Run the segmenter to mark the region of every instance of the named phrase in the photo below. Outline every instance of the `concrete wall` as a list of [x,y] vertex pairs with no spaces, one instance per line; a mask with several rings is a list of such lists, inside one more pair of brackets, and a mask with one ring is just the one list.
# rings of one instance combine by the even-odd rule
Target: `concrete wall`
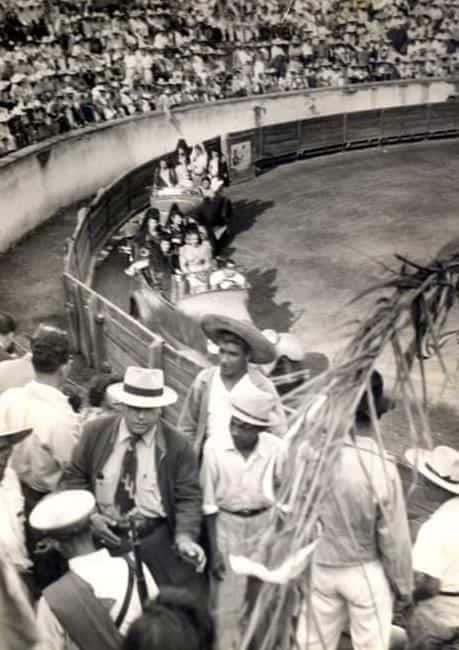
[[[284,122],[334,114],[407,105],[444,102],[455,90],[455,82],[430,80],[425,82],[412,82],[365,85],[341,89],[321,89],[281,95],[268,95],[190,107],[176,111],[170,116],[158,113],[126,119],[79,131],[21,151],[0,161],[0,254],[62,207],[86,198],[121,175],[154,157],[173,150],[179,138],[185,138],[189,144],[232,132]],[[259,113],[261,121],[256,125],[254,108],[258,106],[264,107]]]

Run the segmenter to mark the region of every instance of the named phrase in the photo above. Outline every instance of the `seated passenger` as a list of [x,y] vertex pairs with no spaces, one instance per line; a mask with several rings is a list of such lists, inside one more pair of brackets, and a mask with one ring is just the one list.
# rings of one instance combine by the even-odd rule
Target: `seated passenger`
[[208,173],[211,179],[211,185],[218,188],[222,185],[227,186],[229,185],[229,177],[228,166],[224,157],[218,150],[212,150],[210,160],[208,164]]
[[180,268],[184,274],[187,281],[190,295],[208,290],[208,278],[212,260],[212,255],[211,248],[208,242],[203,242],[198,229],[194,227],[189,227],[186,232],[185,239],[185,245],[180,248],[179,256]]
[[135,238],[136,252],[141,248],[145,248],[150,249],[152,244],[158,245],[160,237],[160,214],[158,209],[154,208],[150,208],[146,210],[144,218]]
[[199,187],[202,177],[207,173],[208,157],[207,152],[202,144],[196,144],[193,148],[190,157],[190,162],[192,178],[194,186]]
[[212,186],[211,182],[211,178],[208,176],[203,176],[199,186],[199,190],[203,198],[213,199],[215,196],[217,190]]
[[191,168],[188,159],[188,157],[184,149],[177,149],[177,161],[175,167],[175,173],[177,178],[177,182],[179,186],[187,189],[193,187],[193,183],[191,173]]
[[183,215],[176,203],[171,206],[167,222],[167,228],[170,234],[171,240],[174,247],[177,248],[184,244],[185,234],[185,220]]
[[223,267],[218,269],[211,273],[209,280],[211,290],[224,290],[236,288],[247,288],[247,282],[245,276],[237,271],[236,263],[231,259],[227,259],[225,262]]
[[168,163],[166,159],[160,159],[159,166],[155,168],[153,183],[153,193],[166,189],[174,188],[177,184],[177,177],[174,169],[170,168]]

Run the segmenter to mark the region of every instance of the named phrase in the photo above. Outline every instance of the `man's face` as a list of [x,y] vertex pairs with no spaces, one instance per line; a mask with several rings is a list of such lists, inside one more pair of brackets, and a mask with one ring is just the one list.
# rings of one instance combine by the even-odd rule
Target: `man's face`
[[158,422],[160,417],[161,409],[157,408],[141,408],[124,405],[123,410],[123,415],[128,429],[131,434],[135,436],[141,437],[149,432]]
[[248,360],[248,355],[243,346],[233,342],[221,341],[219,347],[219,363],[222,376],[230,378],[246,371]]
[[256,446],[261,428],[258,426],[243,421],[233,416],[230,425],[231,434],[236,448],[242,451],[250,451]]

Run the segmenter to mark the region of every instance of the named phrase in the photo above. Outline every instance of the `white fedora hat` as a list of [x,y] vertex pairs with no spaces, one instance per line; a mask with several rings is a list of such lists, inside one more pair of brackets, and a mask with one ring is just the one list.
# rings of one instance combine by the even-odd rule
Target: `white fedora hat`
[[162,370],[145,368],[134,366],[130,366],[126,370],[123,382],[113,384],[107,388],[108,395],[112,401],[139,408],[158,408],[170,405],[177,401],[177,393],[172,389],[168,387],[164,384],[164,374]]
[[459,452],[452,448],[447,446],[437,446],[433,450],[429,450],[417,448],[408,449],[405,453],[405,458],[410,465],[417,468],[420,473],[433,483],[454,494],[459,494]]
[[231,410],[232,416],[244,422],[261,427],[269,427],[276,424],[276,418],[273,409],[275,405],[275,399],[272,394],[261,390],[254,385],[249,390],[245,385],[244,390],[236,389],[231,396]]

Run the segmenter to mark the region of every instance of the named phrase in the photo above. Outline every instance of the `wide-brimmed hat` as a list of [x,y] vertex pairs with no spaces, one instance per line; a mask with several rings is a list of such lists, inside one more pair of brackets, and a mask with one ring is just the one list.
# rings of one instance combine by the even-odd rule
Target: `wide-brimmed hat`
[[56,493],[50,494],[40,501],[33,509],[29,518],[30,527],[49,536],[59,538],[71,537],[89,526],[90,517],[96,507],[96,502],[92,493],[86,490],[66,490]]
[[164,374],[162,370],[130,366],[126,370],[123,382],[113,384],[107,388],[107,392],[112,400],[112,401],[140,408],[158,408],[170,405],[176,402],[178,393],[164,384]]
[[306,351],[302,342],[296,335],[288,332],[280,332],[276,345],[276,349],[278,357],[284,356],[293,361],[299,362],[304,360],[306,353]]
[[272,426],[276,423],[276,418],[273,410],[275,403],[275,399],[272,394],[261,390],[254,385],[249,389],[246,384],[242,390],[237,388],[232,392],[231,399],[231,414],[237,419],[262,428]]
[[33,429],[31,428],[23,428],[19,429],[2,431],[0,429],[0,448],[7,446],[13,445],[23,441],[24,439],[32,433]]
[[433,483],[454,494],[459,494],[459,452],[448,446],[441,445],[436,447],[432,450],[417,448],[411,448],[405,451],[405,457],[408,463],[415,468],[426,478]]
[[222,332],[230,332],[244,341],[250,349],[250,358],[253,363],[258,364],[264,364],[271,363],[276,357],[275,347],[270,342],[250,321],[234,319],[226,316],[222,316],[215,314],[206,314],[201,321],[201,327],[208,338],[212,341],[217,344]]

